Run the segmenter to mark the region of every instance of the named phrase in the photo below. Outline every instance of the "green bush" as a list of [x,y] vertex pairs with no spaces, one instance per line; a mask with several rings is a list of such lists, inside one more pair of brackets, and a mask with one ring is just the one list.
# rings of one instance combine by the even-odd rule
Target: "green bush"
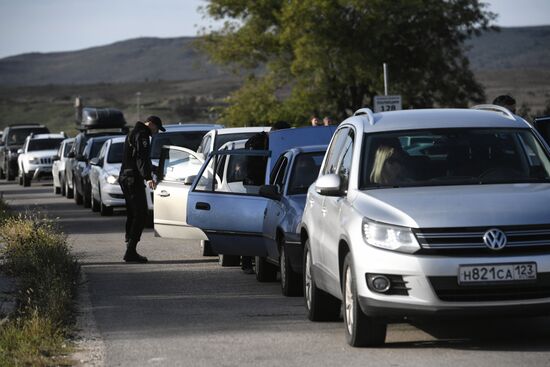
[[55,356],[68,352],[64,339],[73,320],[74,303],[81,270],[76,259],[70,252],[65,234],[50,220],[33,215],[10,216],[0,210],[0,236],[1,249],[4,260],[1,270],[6,274],[17,279],[19,290],[17,297],[17,311],[0,328],[0,365],[58,365],[62,363]]

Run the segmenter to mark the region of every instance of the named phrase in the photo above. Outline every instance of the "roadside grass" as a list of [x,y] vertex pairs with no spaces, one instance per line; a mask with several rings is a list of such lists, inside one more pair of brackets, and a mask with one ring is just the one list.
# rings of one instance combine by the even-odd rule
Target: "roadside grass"
[[67,356],[73,350],[66,339],[69,335],[74,321],[74,302],[80,277],[80,268],[76,259],[70,252],[65,234],[49,219],[31,214],[12,215],[5,203],[0,198],[0,254],[3,258],[0,269],[5,274],[16,279],[18,291],[16,297],[16,310],[0,322],[0,366],[48,366],[73,365]]

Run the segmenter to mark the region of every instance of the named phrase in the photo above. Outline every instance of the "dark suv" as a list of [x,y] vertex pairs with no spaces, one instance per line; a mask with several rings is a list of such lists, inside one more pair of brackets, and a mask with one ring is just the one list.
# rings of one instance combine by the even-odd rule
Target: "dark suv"
[[49,129],[43,125],[37,124],[18,124],[16,125],[8,125],[3,131],[2,141],[0,145],[0,178],[7,178],[8,181],[14,180],[18,173],[17,159],[18,155],[17,150],[23,147],[26,137],[32,133],[37,134],[45,134],[49,133]]

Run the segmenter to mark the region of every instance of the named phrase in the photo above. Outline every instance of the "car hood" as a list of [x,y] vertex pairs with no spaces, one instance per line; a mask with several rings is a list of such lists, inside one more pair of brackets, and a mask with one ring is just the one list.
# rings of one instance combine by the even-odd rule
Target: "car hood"
[[51,157],[55,155],[57,151],[58,150],[40,150],[36,151],[30,151],[24,154],[28,155],[26,156],[43,157]]
[[542,183],[535,184],[512,184],[403,188],[379,189],[360,191],[352,199],[353,205],[362,215],[376,221],[415,228],[468,227],[543,224],[550,224],[550,184]]
[[109,163],[104,166],[104,170],[106,174],[116,176],[118,176],[120,172],[121,164],[119,163]]

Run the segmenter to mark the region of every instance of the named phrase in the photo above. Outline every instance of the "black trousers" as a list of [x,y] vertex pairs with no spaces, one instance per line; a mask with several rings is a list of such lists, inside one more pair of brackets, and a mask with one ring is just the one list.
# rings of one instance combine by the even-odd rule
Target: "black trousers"
[[139,242],[143,230],[146,222],[147,214],[147,210],[146,193],[143,179],[127,176],[119,176],[119,182],[121,187],[126,201],[126,212],[127,214],[125,238],[127,242],[131,240]]

